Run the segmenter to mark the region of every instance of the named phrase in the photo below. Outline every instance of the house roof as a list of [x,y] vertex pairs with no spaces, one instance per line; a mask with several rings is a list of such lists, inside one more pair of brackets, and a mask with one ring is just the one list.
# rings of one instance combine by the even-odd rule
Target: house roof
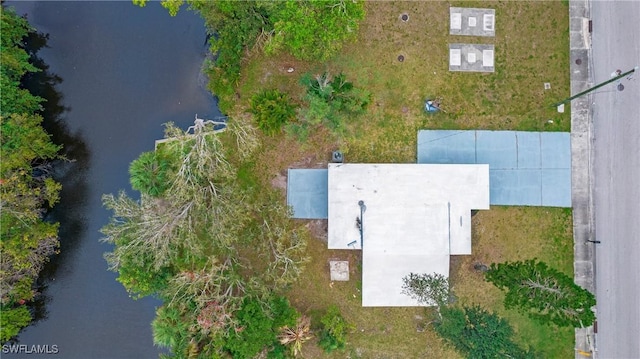
[[[363,306],[416,306],[420,304],[401,293],[402,278],[410,273],[438,273],[448,276],[450,254],[471,254],[471,234],[470,213],[471,209],[489,209],[489,170],[487,165],[373,164],[328,164],[328,245],[330,249],[363,249],[362,280]],[[357,222],[361,209],[358,201],[363,201],[362,230],[362,242]]]

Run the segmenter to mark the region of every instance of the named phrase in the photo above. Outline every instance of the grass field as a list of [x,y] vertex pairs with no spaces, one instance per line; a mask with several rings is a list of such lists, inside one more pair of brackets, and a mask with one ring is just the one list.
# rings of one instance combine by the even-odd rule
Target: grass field
[[[299,83],[300,76],[306,72],[319,73],[327,70],[334,74],[342,72],[357,86],[365,88],[372,93],[372,101],[365,115],[351,120],[345,133],[336,136],[325,129],[316,129],[303,144],[284,135],[266,137],[250,168],[260,185],[282,187],[288,167],[323,167],[334,149],[343,150],[347,162],[415,163],[417,133],[418,129],[471,129],[568,131],[570,127],[569,113],[559,114],[549,105],[569,95],[568,7],[565,2],[544,1],[458,2],[415,1],[411,2],[367,2],[367,14],[355,41],[348,43],[340,54],[327,63],[300,62],[285,55],[270,56],[254,53],[246,61],[236,97],[236,116],[244,116],[251,94],[265,88],[278,88],[299,101],[303,90]],[[524,259],[536,257],[572,276],[573,247],[570,209],[522,207],[492,207],[491,211],[480,211],[473,219],[473,255],[452,257],[451,280],[459,304],[477,303],[506,317],[515,328],[520,342],[532,346],[548,358],[573,357],[573,330],[542,326],[515,312],[503,309],[502,294],[473,269],[474,264]],[[329,304],[336,304],[355,329],[349,334],[347,350],[327,355],[311,343],[304,346],[306,358],[459,358],[458,354],[444,345],[431,330],[417,331],[429,318],[429,312],[421,308],[361,308],[359,254],[355,251],[329,251],[324,240],[326,222],[300,221],[300,225],[309,226],[313,235],[309,242],[310,261],[302,278],[292,289],[288,297],[301,312],[311,315],[316,324]],[[448,42],[494,43],[496,48],[496,72],[491,74],[448,72]],[[452,36],[448,34],[449,5],[496,8],[496,38],[485,38]],[[348,260],[351,266],[350,282],[330,284],[327,262],[333,258]],[[426,97],[440,97],[445,112],[427,116],[421,108]],[[400,20],[401,13],[409,13],[408,23]],[[401,53],[406,58],[402,63],[396,59]],[[551,84],[551,90],[544,90],[545,81]],[[291,67],[296,70],[292,73],[285,71]]]

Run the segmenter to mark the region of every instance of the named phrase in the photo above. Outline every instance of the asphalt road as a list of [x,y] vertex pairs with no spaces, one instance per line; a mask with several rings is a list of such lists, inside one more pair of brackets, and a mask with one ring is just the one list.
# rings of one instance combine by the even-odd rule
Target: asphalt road
[[[593,103],[594,155],[593,170],[594,180],[595,240],[602,242],[596,248],[596,286],[598,323],[596,338],[597,357],[621,359],[630,358],[640,358],[640,68],[630,80],[622,79],[623,91],[617,91],[615,84],[609,85],[596,92],[592,97]],[[609,79],[615,70],[627,71],[640,64],[640,1],[592,1],[591,17],[593,22],[592,51],[594,83],[599,83]]]

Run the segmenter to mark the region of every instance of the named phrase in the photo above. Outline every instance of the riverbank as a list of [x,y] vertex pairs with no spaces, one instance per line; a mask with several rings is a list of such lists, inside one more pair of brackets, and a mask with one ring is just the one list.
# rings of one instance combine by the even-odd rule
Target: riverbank
[[[152,298],[133,301],[116,280],[116,275],[108,270],[103,256],[111,247],[99,242],[102,236],[98,230],[108,222],[109,213],[102,207],[101,195],[124,189],[131,193],[128,176],[128,164],[142,152],[152,150],[156,139],[163,136],[163,123],[172,121],[185,128],[192,124],[194,114],[210,117],[218,116],[215,99],[197,81],[207,48],[204,42],[206,35],[203,21],[197,14],[185,12],[172,19],[161,6],[141,9],[128,2],[5,2],[20,14],[25,13],[33,26],[49,35],[48,46],[38,53],[49,66],[49,72],[61,80],[55,86],[62,96],[49,102],[61,105],[62,111],[58,118],[66,157],[74,161],[63,166],[56,176],[63,185],[60,202],[51,215],[52,220],[60,222],[61,253],[46,269],[43,294],[43,317],[37,325],[26,328],[18,337],[19,345],[57,345],[58,354],[31,354],[31,358],[156,358],[160,351],[152,342],[151,325],[159,301]],[[2,357],[21,357],[3,353]]]

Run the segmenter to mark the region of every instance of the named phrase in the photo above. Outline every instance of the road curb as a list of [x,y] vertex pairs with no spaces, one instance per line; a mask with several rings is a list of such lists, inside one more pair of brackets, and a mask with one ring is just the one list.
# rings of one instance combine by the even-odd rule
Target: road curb
[[[589,97],[580,97],[571,102],[571,142],[572,164],[572,198],[573,220],[574,254],[574,279],[577,284],[595,294],[595,261],[594,222],[592,168],[593,158],[592,154],[593,128],[591,108]],[[569,0],[570,68],[570,86],[572,95],[590,88],[592,84],[591,45],[590,0]],[[595,346],[594,327],[575,329],[575,358],[595,357],[597,352]]]

